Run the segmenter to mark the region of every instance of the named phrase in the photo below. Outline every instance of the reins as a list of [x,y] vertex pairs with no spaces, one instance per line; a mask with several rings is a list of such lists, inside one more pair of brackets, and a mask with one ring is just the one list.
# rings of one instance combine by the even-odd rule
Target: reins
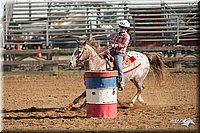
[[[106,51],[110,49],[111,49],[111,47],[107,47],[104,49],[99,53],[97,53],[97,55],[91,57],[85,60],[80,61],[83,62],[89,61],[104,53]],[[79,59],[81,57],[80,55]]]

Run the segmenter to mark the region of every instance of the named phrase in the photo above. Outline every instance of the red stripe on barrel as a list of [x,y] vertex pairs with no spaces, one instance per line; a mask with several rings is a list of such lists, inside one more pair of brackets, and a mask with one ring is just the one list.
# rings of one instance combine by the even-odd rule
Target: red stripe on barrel
[[92,117],[107,118],[113,118],[117,117],[117,103],[114,103],[110,104],[89,104],[85,105],[87,106],[87,117]]

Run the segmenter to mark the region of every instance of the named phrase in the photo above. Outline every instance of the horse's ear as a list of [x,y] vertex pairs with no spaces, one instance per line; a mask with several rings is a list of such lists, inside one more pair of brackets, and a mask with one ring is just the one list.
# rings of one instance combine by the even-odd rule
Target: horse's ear
[[84,41],[83,45],[85,45],[89,42],[89,38],[88,38]]
[[82,43],[78,40],[76,40],[77,44],[80,45]]

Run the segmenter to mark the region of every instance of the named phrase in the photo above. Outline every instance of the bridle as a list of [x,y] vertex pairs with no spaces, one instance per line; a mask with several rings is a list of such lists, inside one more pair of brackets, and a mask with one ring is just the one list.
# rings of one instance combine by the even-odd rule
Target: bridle
[[[85,61],[83,60],[80,61],[80,59],[84,53],[85,49],[84,51],[85,46],[84,48],[79,46],[78,47],[77,51],[78,49],[78,56],[76,58],[77,63],[79,60],[81,64],[82,61]],[[84,50],[79,50],[81,48]],[[80,54],[80,55],[79,56],[79,54]]]
[[[80,59],[84,53],[86,48],[84,47],[86,46],[85,44],[83,48],[83,46],[78,46],[78,52],[78,56],[76,58],[76,62],[79,63],[83,63],[91,60],[95,58],[100,55],[101,55],[106,51],[110,49],[110,47],[106,47],[106,49],[104,49],[98,53],[96,55],[86,59],[82,60],[80,60]],[[82,49],[83,50],[79,50],[81,47]],[[83,52],[80,52],[81,51]]]

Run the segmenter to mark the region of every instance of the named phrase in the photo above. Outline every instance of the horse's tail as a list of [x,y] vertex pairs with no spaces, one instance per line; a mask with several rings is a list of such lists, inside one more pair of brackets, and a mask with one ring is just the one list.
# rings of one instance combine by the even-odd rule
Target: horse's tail
[[153,72],[154,73],[160,87],[162,87],[165,79],[165,71],[164,73],[165,66],[162,55],[157,53],[152,53],[144,52],[144,53],[147,57],[150,63],[150,67],[152,68]]

